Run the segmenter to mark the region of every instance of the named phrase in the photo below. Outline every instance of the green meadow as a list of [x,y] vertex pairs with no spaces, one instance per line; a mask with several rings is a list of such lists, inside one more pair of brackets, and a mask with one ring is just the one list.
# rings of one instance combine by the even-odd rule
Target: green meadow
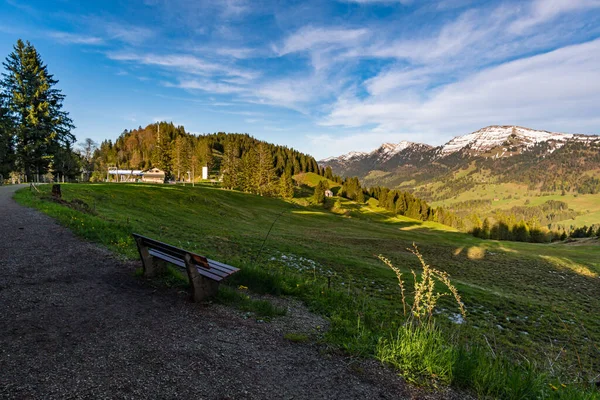
[[[559,192],[551,193],[544,193],[528,189],[527,186],[514,183],[489,183],[487,184],[480,184],[468,190],[461,192],[457,195],[450,198],[431,202],[433,206],[451,207],[455,203],[473,200],[491,200],[491,206],[482,211],[491,215],[496,210],[506,211],[515,206],[538,206],[550,200],[566,202],[570,208],[581,214],[574,218],[555,222],[562,225],[578,227],[588,225],[600,224],[600,194],[589,194],[567,193],[563,195]],[[428,188],[435,189],[437,184]]]
[[[24,189],[15,194],[17,201],[47,213],[85,239],[102,244],[122,256],[133,259],[138,257],[131,233],[136,232],[242,268],[249,266],[283,274],[289,273],[352,298],[367,300],[371,306],[357,306],[355,315],[342,331],[349,337],[335,337],[335,343],[356,343],[342,347],[351,352],[374,354],[378,336],[389,334],[403,320],[397,277],[376,256],[382,254],[401,270],[411,292],[413,268],[419,274],[420,262],[407,249],[415,242],[428,264],[448,273],[461,294],[467,310],[466,322],[460,320],[457,307],[448,296],[442,298],[437,311],[436,324],[447,336],[468,346],[478,346],[494,358],[502,354],[516,364],[533,365],[555,382],[553,391],[560,391],[560,383],[593,382],[600,370],[600,318],[600,243],[596,240],[579,243],[536,244],[482,240],[439,224],[395,216],[377,207],[373,201],[363,205],[339,198],[327,199],[325,206],[307,206],[303,198],[291,201],[257,196],[203,185],[189,186],[133,184],[64,184],[62,188],[64,202],[60,205],[44,196],[51,188],[43,185],[41,196]],[[360,336],[370,309],[377,309],[369,325],[370,337],[363,343]],[[319,178],[304,176],[301,182],[305,186],[297,193],[306,195]],[[314,306],[330,317],[335,328],[334,312]]]

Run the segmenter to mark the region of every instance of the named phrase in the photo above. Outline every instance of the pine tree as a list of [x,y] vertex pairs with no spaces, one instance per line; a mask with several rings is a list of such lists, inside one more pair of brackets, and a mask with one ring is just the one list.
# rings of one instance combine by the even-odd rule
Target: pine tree
[[241,189],[246,192],[258,194],[259,190],[259,178],[257,169],[258,159],[258,155],[255,149],[252,147],[246,151],[242,157],[239,178],[239,185]]
[[482,225],[481,232],[481,236],[479,236],[483,239],[489,239],[491,234],[491,229],[490,222],[488,218],[485,218]]
[[262,142],[257,146],[257,163],[256,168],[258,193],[262,195],[269,195],[273,190],[272,186],[276,178],[273,157],[271,151],[266,143]]
[[285,173],[280,179],[279,183],[280,185],[279,192],[280,196],[286,199],[288,199],[293,198],[294,194],[294,187],[293,180],[291,174]]
[[60,90],[53,87],[58,83],[48,71],[36,49],[29,42],[25,43],[19,39],[4,63],[7,73],[2,74],[3,79],[1,83],[4,95],[8,100],[8,108],[13,121],[15,142],[15,159],[16,167],[24,172],[30,181],[35,175],[39,176],[46,173],[54,158],[63,150],[69,149],[76,139],[71,131],[74,127],[68,113],[62,110],[62,103],[65,97]]
[[12,122],[9,116],[9,110],[4,106],[5,101],[3,96],[0,96],[0,185],[2,180],[5,179],[13,168],[14,155],[13,146],[13,131]]
[[233,143],[229,143],[229,144],[225,146],[225,150],[222,161],[221,170],[223,176],[222,179],[224,188],[233,189],[238,187],[239,178],[240,172],[240,160],[238,154],[238,150]]
[[365,202],[365,198],[364,194],[362,190],[359,190],[356,197],[356,201],[360,204],[364,204]]
[[320,204],[324,203],[325,199],[325,192],[327,189],[326,185],[326,181],[319,181],[315,188],[313,199],[316,203]]

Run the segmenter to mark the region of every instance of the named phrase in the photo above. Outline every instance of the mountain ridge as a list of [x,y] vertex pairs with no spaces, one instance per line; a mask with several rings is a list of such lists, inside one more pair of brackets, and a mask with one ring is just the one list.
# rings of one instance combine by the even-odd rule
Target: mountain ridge
[[[548,131],[529,128],[516,125],[490,125],[468,134],[457,136],[440,146],[434,146],[424,143],[412,142],[404,140],[396,144],[392,143],[384,143],[379,147],[371,152],[353,151],[337,156],[333,156],[317,161],[320,163],[324,163],[336,160],[349,160],[354,158],[363,157],[383,152],[395,154],[403,150],[410,145],[419,145],[426,146],[431,149],[438,148],[441,155],[447,155],[461,150],[468,146],[475,150],[485,150],[502,144],[512,135],[522,138],[527,140],[527,148],[542,142],[554,141],[559,143],[563,143],[568,140],[587,141],[593,141],[600,140],[600,136],[596,135],[574,134]],[[474,149],[472,145],[476,145]]]
[[595,171],[600,171],[600,136],[552,132],[532,129],[514,125],[492,125],[466,135],[455,137],[443,145],[435,147],[426,144],[403,141],[397,144],[385,143],[371,152],[352,152],[339,157],[332,157],[318,162],[321,167],[330,167],[335,174],[345,177],[356,176],[368,186],[384,185],[393,188],[420,191],[419,186],[439,182],[437,189],[430,193],[417,193],[429,200],[440,197],[441,191],[448,193],[473,187],[482,182],[481,173],[487,176],[486,181],[523,183],[541,190],[579,190],[583,187],[600,187],[596,180]]

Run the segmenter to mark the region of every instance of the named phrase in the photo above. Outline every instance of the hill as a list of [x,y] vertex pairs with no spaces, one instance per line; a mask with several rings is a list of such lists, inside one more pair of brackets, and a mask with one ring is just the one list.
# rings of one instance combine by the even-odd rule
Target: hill
[[[356,295],[356,310],[343,315],[340,310],[319,306],[333,322],[328,338],[350,351],[376,353],[377,336],[393,330],[398,320],[399,294],[394,274],[373,255],[381,253],[389,258],[405,272],[410,268],[418,269],[418,261],[406,249],[416,242],[428,263],[450,274],[461,294],[468,311],[468,324],[463,326],[455,323],[455,310],[451,302],[444,300],[437,319],[440,327],[453,331],[460,326],[463,337],[487,347],[486,338],[492,338],[494,352],[535,361],[540,366],[546,365],[552,353],[554,375],[587,375],[599,367],[594,344],[600,340],[600,327],[595,311],[600,305],[600,290],[597,282],[600,271],[600,246],[555,244],[541,245],[481,240],[432,222],[424,222],[396,216],[371,204],[361,205],[345,199],[339,199],[348,213],[333,213],[322,207],[301,207],[285,201],[211,187],[131,184],[63,185],[65,200],[89,205],[90,212],[86,213],[50,202],[25,191],[18,193],[19,202],[37,207],[51,215],[83,237],[102,243],[117,252],[132,258],[138,257],[130,234],[135,231],[243,268],[256,263],[268,271],[292,272],[325,286],[330,278],[332,287]],[[363,295],[371,299],[374,305],[367,307]],[[272,230],[265,243],[265,236],[272,225]]]

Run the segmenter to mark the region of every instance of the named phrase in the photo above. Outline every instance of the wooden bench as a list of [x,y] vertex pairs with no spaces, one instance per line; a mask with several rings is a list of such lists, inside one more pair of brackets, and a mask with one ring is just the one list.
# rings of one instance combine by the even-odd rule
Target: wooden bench
[[219,283],[228,276],[240,270],[239,269],[207,258],[162,242],[134,233],[133,236],[137,246],[143,266],[144,272],[144,276],[149,277],[155,276],[163,271],[165,267],[165,262],[170,263],[182,268],[186,269],[191,286],[193,300],[199,302],[217,294]]

